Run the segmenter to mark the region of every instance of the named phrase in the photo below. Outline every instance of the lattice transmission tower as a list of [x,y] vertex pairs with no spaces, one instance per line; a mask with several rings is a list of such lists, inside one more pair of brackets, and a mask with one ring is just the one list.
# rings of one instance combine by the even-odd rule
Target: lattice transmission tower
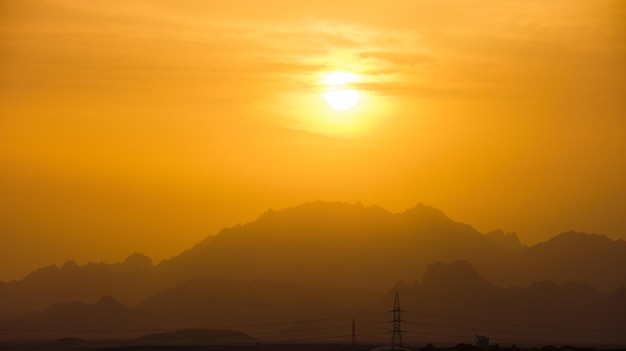
[[402,348],[403,346],[402,333],[406,331],[403,330],[401,325],[403,321],[401,318],[401,313],[405,311],[401,310],[398,294],[396,291],[395,296],[394,307],[392,311],[393,315],[393,328],[391,344],[392,349],[397,348]]

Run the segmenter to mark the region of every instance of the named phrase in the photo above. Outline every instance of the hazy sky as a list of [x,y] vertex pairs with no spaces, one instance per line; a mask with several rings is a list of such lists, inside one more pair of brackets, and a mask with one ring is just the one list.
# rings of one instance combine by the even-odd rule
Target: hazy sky
[[[116,262],[135,251],[150,255],[156,262],[176,254],[223,227],[254,220],[262,212],[316,200],[360,202],[399,212],[422,201],[483,232],[499,228],[517,233],[525,244],[532,244],[571,229],[626,239],[626,0],[480,0],[292,1],[118,0],[4,0],[0,2],[0,280],[19,278],[35,268],[67,260]],[[337,71],[351,72],[360,78],[353,84],[362,96],[354,109],[339,113],[324,102],[325,75]]]

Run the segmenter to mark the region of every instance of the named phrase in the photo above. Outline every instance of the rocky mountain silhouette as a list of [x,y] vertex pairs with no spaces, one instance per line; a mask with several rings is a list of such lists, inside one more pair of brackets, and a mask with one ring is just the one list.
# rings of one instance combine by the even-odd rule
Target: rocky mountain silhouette
[[322,318],[339,314],[347,314],[368,309],[369,304],[379,296],[372,292],[340,289],[326,286],[308,286],[297,283],[290,283],[259,280],[251,282],[215,277],[201,276],[161,292],[142,301],[137,307],[173,322],[181,328],[221,328],[242,324],[265,324],[296,320],[304,318]]
[[549,240],[538,244],[525,251],[516,259],[506,283],[526,285],[543,280],[551,280],[562,283],[568,281],[583,282],[588,283],[603,291],[613,291],[622,286],[626,286],[626,240],[612,240],[603,235],[572,232],[567,232],[556,236]]
[[0,322],[0,329],[4,331],[54,331],[71,336],[73,332],[94,330],[109,331],[162,328],[167,325],[167,321],[160,320],[150,313],[136,309],[126,307],[109,296],[104,296],[92,305],[81,302],[58,303],[54,304],[42,311],[28,312],[20,315],[8,321]]
[[[587,284],[568,282],[561,284],[549,281],[538,282],[526,287],[501,287],[486,280],[465,260],[451,263],[436,263],[429,265],[421,280],[410,285],[400,282],[383,293],[345,290],[330,287],[310,286],[294,283],[263,281],[252,282],[204,276],[182,283],[146,299],[135,308],[127,308],[110,297],[104,297],[93,306],[78,302],[54,305],[41,312],[30,312],[0,324],[4,331],[37,329],[57,332],[57,337],[72,336],[70,331],[91,330],[132,329],[139,330],[164,328],[169,329],[238,330],[260,340],[322,340],[348,334],[352,316],[356,316],[359,332],[367,340],[385,341],[388,337],[390,309],[396,291],[402,299],[404,327],[408,332],[405,340],[419,341],[426,336],[433,341],[466,340],[467,335],[482,333],[502,342],[512,340],[531,343],[558,342],[623,344],[626,340],[626,288],[609,293],[601,292]],[[185,338],[209,337],[201,333],[158,333],[152,341],[160,343],[184,343]]]
[[20,281],[14,281],[0,285],[0,319],[5,319],[13,317],[23,312],[42,310],[53,304],[78,301],[88,304],[96,303],[104,295],[110,295],[127,305],[134,305],[147,296],[165,288],[167,284],[151,261],[147,256],[135,253],[127,258],[124,262],[114,264],[98,263],[90,263],[80,267],[73,261],[69,261],[60,267],[54,265],[42,268],[33,272]]
[[[552,239],[529,248],[521,245],[516,235],[498,231],[482,234],[469,225],[453,221],[439,210],[422,204],[401,213],[391,213],[377,206],[326,202],[315,202],[276,211],[269,210],[253,222],[224,229],[180,254],[155,266],[148,257],[137,253],[118,264],[91,263],[80,267],[71,260],[61,267],[51,266],[39,269],[21,280],[0,284],[0,319],[11,319],[25,312],[45,310],[49,305],[77,301],[91,306],[106,294],[127,306],[144,306],[164,315],[170,315],[163,302],[150,305],[150,301],[167,300],[167,294],[175,295],[184,289],[206,291],[224,289],[221,293],[228,294],[227,290],[248,289],[264,297],[260,281],[287,282],[305,287],[324,286],[334,291],[384,292],[399,281],[412,281],[426,273],[425,282],[431,282],[430,274],[438,269],[432,262],[468,261],[488,281],[501,286],[528,286],[536,282],[550,280],[560,284],[568,282],[586,283],[603,292],[615,291],[621,286],[626,286],[626,243],[622,240],[615,241],[603,236],[572,232],[559,235]],[[447,290],[466,290],[472,286],[480,296],[490,296],[492,289],[476,280]],[[190,294],[187,298],[190,304],[198,299]],[[260,298],[251,293],[247,298],[251,301]],[[238,284],[253,284],[247,287],[234,288]],[[308,296],[303,287],[299,293]],[[468,280],[470,273],[462,276]],[[190,316],[187,321],[195,322]]]
[[316,202],[277,211],[269,211],[254,222],[226,229],[190,250],[159,265],[164,274],[190,278],[201,274],[218,275],[247,280],[260,278],[349,287],[373,288],[388,286],[399,280],[411,281],[422,274],[431,262],[470,261],[488,280],[501,285],[528,285],[541,280],[586,282],[603,291],[613,291],[626,284],[626,245],[623,240],[612,240],[604,236],[581,233],[566,233],[529,248],[521,244],[515,234],[498,231],[482,234],[469,225],[453,221],[437,209],[421,204],[402,213],[392,214],[379,207],[332,203]]
[[343,287],[374,288],[383,289],[399,280],[411,280],[422,274],[426,266],[432,262],[466,259],[487,272],[502,266],[501,262],[509,260],[510,256],[499,240],[495,240],[478,232],[470,226],[451,220],[440,211],[422,204],[402,213],[393,214],[375,206],[369,207],[339,203],[316,202],[277,211],[269,211],[253,222],[223,230],[209,241],[163,263],[158,267],[165,273],[189,279],[201,274],[223,276],[242,280],[263,279],[300,282],[306,284],[324,284]]
[[422,333],[450,333],[471,329],[501,340],[531,340],[535,342],[542,340],[558,340],[583,343],[590,340],[602,340],[608,343],[626,343],[623,331],[626,330],[626,298],[624,289],[608,293],[600,292],[588,284],[569,282],[560,284],[550,281],[536,282],[527,287],[501,287],[484,280],[468,261],[458,261],[450,264],[437,263],[430,266],[425,274],[421,283],[417,282],[410,286],[402,284],[394,289],[401,294],[404,308],[412,313],[406,317],[418,325]]
[[516,233],[506,233],[500,229],[485,233],[486,236],[498,242],[503,250],[506,250],[512,254],[518,254],[524,252],[528,248],[526,245],[522,245]]

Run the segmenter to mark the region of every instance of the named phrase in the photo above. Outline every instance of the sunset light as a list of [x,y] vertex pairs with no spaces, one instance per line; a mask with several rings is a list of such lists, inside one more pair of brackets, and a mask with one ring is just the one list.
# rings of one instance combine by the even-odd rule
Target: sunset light
[[96,350],[331,351],[478,351],[558,351],[560,344],[587,350],[626,349],[626,47],[626,0],[297,0],[0,0],[0,350]]
[[353,88],[354,83],[358,81],[358,76],[347,72],[336,72],[327,75],[325,80],[327,85],[326,90],[324,93],[324,97],[329,105],[336,110],[343,111],[353,108],[359,99],[359,92]]

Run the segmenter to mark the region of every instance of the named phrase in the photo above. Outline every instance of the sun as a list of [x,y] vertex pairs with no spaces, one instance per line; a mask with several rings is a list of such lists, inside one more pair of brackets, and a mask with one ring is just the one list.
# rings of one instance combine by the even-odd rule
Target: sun
[[334,72],[325,76],[326,91],[323,93],[324,98],[330,107],[339,111],[345,111],[354,107],[359,100],[360,96],[359,92],[353,87],[354,83],[358,81],[359,76],[348,72]]

